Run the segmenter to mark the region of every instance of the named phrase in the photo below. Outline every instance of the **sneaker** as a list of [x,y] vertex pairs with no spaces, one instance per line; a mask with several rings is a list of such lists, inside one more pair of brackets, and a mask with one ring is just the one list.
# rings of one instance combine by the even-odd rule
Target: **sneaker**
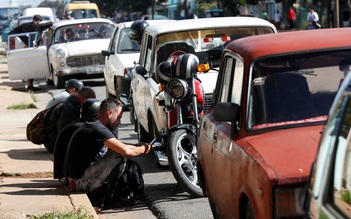
[[27,91],[38,91],[43,90],[41,88],[37,87],[33,87],[35,86],[31,87],[27,87]]

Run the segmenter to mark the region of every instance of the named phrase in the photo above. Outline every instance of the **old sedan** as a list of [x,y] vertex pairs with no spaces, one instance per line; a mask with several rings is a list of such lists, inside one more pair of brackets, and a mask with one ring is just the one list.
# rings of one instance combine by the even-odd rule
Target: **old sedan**
[[[51,85],[52,81],[58,88],[62,88],[68,78],[73,77],[77,78],[100,77],[103,75],[103,69],[105,61],[101,54],[101,50],[106,49],[109,43],[111,35],[114,29],[114,23],[106,19],[97,18],[95,19],[67,20],[56,22],[43,36],[43,45],[37,47],[14,49],[10,46],[8,53],[8,66],[10,79],[23,79],[47,77],[47,83]],[[16,35],[11,36],[16,38]],[[16,45],[14,48],[18,48]]]
[[210,110],[202,119],[198,136],[198,174],[201,186],[208,197],[214,218],[282,218],[303,217],[303,194],[327,116],[344,74],[339,68],[339,64],[351,55],[351,43],[349,39],[351,29],[326,29],[292,32],[249,37],[229,43],[222,57],[219,75],[214,94],[214,101]]
[[[129,31],[131,25],[133,21],[128,22],[124,22],[117,25],[109,44],[107,50],[102,50],[102,54],[105,58],[104,77],[106,85],[106,97],[115,97],[120,100],[126,105],[129,105],[128,97],[129,95],[131,76],[132,78],[132,70],[139,58],[140,50],[140,44],[136,41],[130,39]],[[149,25],[150,25],[159,21],[146,20]]]

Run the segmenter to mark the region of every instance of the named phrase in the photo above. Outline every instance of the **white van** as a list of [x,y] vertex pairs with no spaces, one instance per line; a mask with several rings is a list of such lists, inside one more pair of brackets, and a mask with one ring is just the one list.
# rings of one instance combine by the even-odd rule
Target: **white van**
[[55,16],[53,12],[52,8],[46,7],[35,7],[33,8],[27,8],[23,10],[22,16],[33,16],[37,14],[42,16],[49,17],[50,22],[55,20]]

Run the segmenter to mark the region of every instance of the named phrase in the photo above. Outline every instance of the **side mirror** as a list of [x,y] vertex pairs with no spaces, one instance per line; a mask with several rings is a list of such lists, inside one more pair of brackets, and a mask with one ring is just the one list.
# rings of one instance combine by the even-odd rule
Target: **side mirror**
[[102,56],[108,57],[113,53],[110,53],[110,52],[106,50],[102,50],[101,53]]
[[219,102],[214,105],[213,115],[215,120],[219,121],[230,122],[232,123],[232,128],[231,137],[233,137],[238,134],[237,131],[237,127],[236,123],[239,121],[240,113],[240,106],[237,104],[225,102]]
[[143,67],[138,65],[138,66],[135,67],[133,71],[133,72],[142,76],[143,76],[144,78],[147,73],[146,69]]

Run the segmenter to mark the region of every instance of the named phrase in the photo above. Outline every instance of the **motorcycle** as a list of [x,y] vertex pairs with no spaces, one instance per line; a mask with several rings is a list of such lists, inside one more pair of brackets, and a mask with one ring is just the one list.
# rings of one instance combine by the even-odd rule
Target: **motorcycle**
[[159,163],[163,163],[168,162],[173,175],[181,187],[187,192],[195,197],[203,197],[203,192],[198,181],[196,164],[197,160],[197,140],[196,136],[199,123],[199,118],[204,112],[205,97],[201,82],[197,77],[197,73],[203,71],[208,71],[210,67],[206,64],[199,64],[199,60],[197,56],[193,54],[186,54],[181,51],[174,51],[168,59],[157,66],[156,74],[156,78],[160,84],[158,93],[159,99],[158,105],[163,106],[168,121],[167,128],[163,131],[157,139],[162,141],[156,144],[154,150],[158,158]]

